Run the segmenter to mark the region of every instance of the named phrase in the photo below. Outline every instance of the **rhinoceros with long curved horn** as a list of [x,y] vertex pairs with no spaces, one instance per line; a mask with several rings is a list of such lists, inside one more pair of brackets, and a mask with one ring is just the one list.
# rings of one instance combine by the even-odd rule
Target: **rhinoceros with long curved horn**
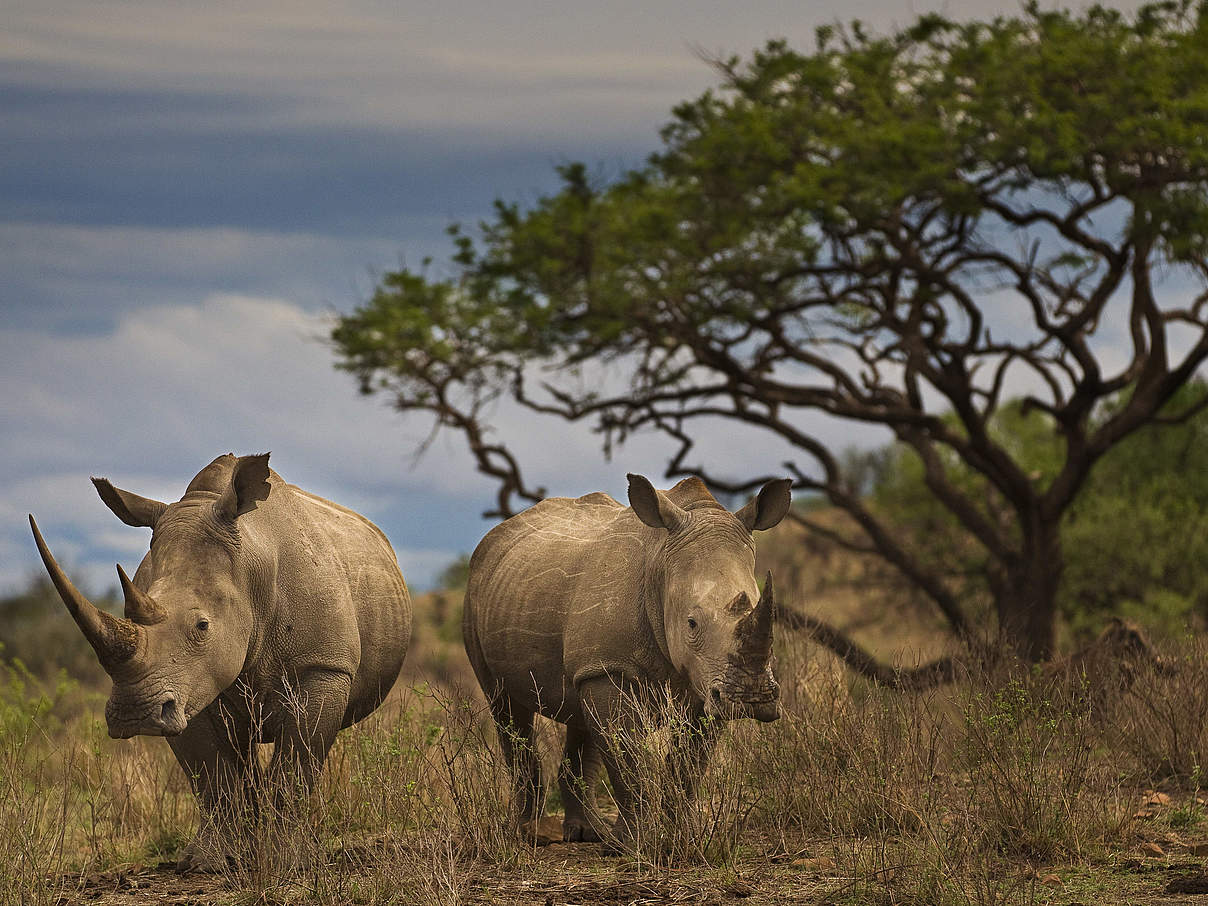
[[[645,477],[629,475],[629,508],[600,492],[578,498],[550,498],[500,524],[484,538],[471,558],[463,624],[467,653],[497,721],[502,746],[516,778],[516,810],[522,822],[535,819],[540,799],[539,763],[530,741],[537,712],[567,725],[566,750],[559,783],[566,814],[562,832],[566,840],[592,840],[611,834],[613,845],[625,845],[632,837],[638,797],[624,749],[633,739],[615,731],[617,723],[634,726],[632,711],[645,694],[668,685],[690,716],[691,726],[681,733],[673,762],[683,766],[685,793],[705,763],[722,720],[747,717],[769,722],[779,716],[779,688],[771,670],[773,591],[770,574],[761,593],[754,574],[755,551],[752,532],[775,526],[789,509],[791,481],[769,481],[752,501],[733,514],[720,505],[698,479],[686,479],[667,492],[657,491]],[[607,765],[620,812],[611,832],[600,823],[591,797],[600,763]]]
[[51,553],[32,515],[30,521],[37,547],[57,591],[114,683],[105,711],[109,732],[115,739],[145,734],[164,736],[195,788],[202,810],[202,826],[180,860],[181,868],[220,869],[239,842],[260,773],[254,744],[275,743],[272,777],[295,777],[310,788],[337,733],[374,711],[395,682],[410,640],[411,602],[393,552],[382,532],[360,515],[288,484],[268,467],[268,455],[236,457],[229,453],[214,460],[194,478],[179,501],[169,505],[116,488],[104,479],[92,479],[103,501],[126,524],[152,528],[151,547],[132,578],[117,566],[125,603],[122,619],[97,608],[71,583]]

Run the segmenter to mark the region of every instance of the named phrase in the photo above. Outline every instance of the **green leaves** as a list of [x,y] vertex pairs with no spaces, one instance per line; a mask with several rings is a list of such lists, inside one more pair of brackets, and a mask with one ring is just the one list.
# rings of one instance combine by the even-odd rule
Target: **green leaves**
[[[1145,233],[1173,261],[1202,257],[1208,232],[1208,46],[1203,8],[1181,3],[1145,7],[1134,19],[1097,7],[1080,14],[1028,5],[1020,17],[961,24],[930,14],[888,38],[872,36],[858,25],[822,28],[812,55],[772,41],[745,61],[718,61],[721,86],[675,108],[660,154],[608,186],[592,179],[583,163],[561,166],[562,189],[527,209],[498,201],[494,219],[480,225],[481,242],[454,228],[456,277],[442,281],[407,271],[386,276],[370,304],[342,321],[333,335],[346,367],[371,391],[377,372],[415,367],[391,350],[405,346],[462,374],[475,367],[507,369],[520,360],[581,362],[595,355],[618,356],[689,331],[722,331],[799,295],[802,277],[824,282],[822,295],[845,291],[836,269],[878,286],[913,270],[925,282],[934,267],[961,274],[960,259],[939,261],[933,253],[941,235],[959,250],[987,247],[1014,262],[1001,278],[1010,284],[1036,264],[994,236],[1039,220],[1067,224],[1064,243],[1050,241],[1048,269],[1059,278],[1078,261],[1084,280],[1108,248],[1126,253],[1133,234]],[[1090,219],[1111,203],[1132,215]]]
[[[661,326],[658,308],[672,303],[695,329],[715,318],[750,315],[752,293],[771,294],[795,270],[833,265],[822,253],[828,241],[867,242],[871,257],[838,263],[901,267],[901,259],[884,251],[902,225],[930,218],[985,218],[991,200],[1027,217],[1036,206],[1078,224],[1081,218],[1054,198],[1118,197],[1143,215],[1128,218],[1129,230],[1156,231],[1171,258],[1186,259],[1202,253],[1208,225],[1208,37],[1204,7],[1183,2],[1146,6],[1132,19],[1098,6],[1080,14],[1028,5],[1020,17],[959,25],[933,13],[888,38],[871,36],[858,24],[819,29],[817,51],[807,55],[772,41],[746,61],[719,61],[720,87],[678,107],[663,134],[665,147],[645,165],[608,186],[595,185],[579,162],[558,168],[564,188],[527,209],[498,202],[494,220],[482,224],[480,248],[461,230],[454,230],[459,277],[434,283],[407,271],[386,277],[369,309],[342,322],[334,337],[353,370],[381,367],[374,343],[356,333],[381,327],[389,304],[422,311],[433,322],[391,323],[397,342],[415,342],[441,359],[451,352],[432,331],[469,330],[489,339],[493,350],[543,358],[569,349],[576,358],[642,342],[632,331],[634,316]],[[1018,205],[1017,191],[1048,193],[1048,202]],[[1085,248],[1060,249],[1064,257],[1085,255]],[[976,222],[956,238],[972,242]],[[508,313],[493,321],[493,307]]]

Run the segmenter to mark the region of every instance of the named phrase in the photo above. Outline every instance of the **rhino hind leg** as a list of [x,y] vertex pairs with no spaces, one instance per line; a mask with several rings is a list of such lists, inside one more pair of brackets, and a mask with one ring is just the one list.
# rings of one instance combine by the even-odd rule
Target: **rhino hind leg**
[[519,826],[523,826],[536,820],[542,812],[544,790],[539,757],[534,744],[534,724],[536,709],[515,700],[509,695],[503,683],[488,666],[476,632],[473,586],[472,580],[463,604],[463,637],[467,655],[480,686],[486,696],[496,727],[503,755],[513,781],[512,812]]
[[536,820],[542,812],[543,786],[540,763],[534,740],[534,721],[536,712],[513,701],[502,689],[491,697],[490,706],[496,725],[502,751],[513,780],[513,812],[519,824],[523,825]]
[[598,815],[595,800],[595,789],[603,767],[602,755],[587,727],[575,720],[567,724],[565,751],[558,778],[565,814],[563,825],[563,842],[600,842],[602,823]]

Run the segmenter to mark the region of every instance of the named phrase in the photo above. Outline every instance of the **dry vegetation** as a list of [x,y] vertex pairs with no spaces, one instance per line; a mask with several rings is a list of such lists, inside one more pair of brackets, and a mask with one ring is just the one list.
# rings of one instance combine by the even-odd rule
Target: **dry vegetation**
[[[1186,891],[1207,890],[1208,808],[1201,796],[1201,754],[1208,750],[1208,647],[1191,637],[1166,643],[1180,670],[1169,677],[1140,673],[1126,695],[1087,696],[1086,680],[1043,672],[981,676],[919,696],[885,692],[843,673],[828,654],[782,632],[776,647],[786,715],[771,726],[742,721],[730,727],[693,803],[672,794],[660,732],[649,736],[636,768],[656,794],[645,803],[637,851],[609,857],[598,844],[560,844],[556,820],[514,834],[493,731],[460,647],[460,595],[448,591],[418,599],[416,637],[403,681],[380,713],[340,737],[316,796],[288,809],[267,798],[253,848],[225,877],[177,876],[168,866],[192,834],[197,815],[184,778],[160,739],[108,740],[101,717],[104,689],[66,681],[46,682],[9,665],[0,677],[0,903],[43,904],[153,902],[191,904],[800,902],[910,904],[1182,902]],[[792,601],[834,619],[880,655],[908,664],[936,653],[935,640],[894,638],[901,608],[913,605],[848,558],[815,549],[802,561],[796,540],[781,532],[762,551]],[[544,724],[542,746],[552,777],[559,757],[558,727]],[[547,809],[559,811],[555,785]]]

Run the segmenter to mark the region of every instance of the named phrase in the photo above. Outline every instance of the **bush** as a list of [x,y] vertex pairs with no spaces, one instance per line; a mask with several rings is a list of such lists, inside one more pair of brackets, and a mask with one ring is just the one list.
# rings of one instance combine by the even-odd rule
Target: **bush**
[[[3,647],[3,657],[21,662],[33,674],[45,680],[63,671],[86,686],[97,686],[108,681],[92,649],[66,610],[59,596],[47,578],[40,576],[32,579],[25,591],[0,599],[0,643]],[[99,607],[120,613],[121,607],[111,594],[92,598]]]

